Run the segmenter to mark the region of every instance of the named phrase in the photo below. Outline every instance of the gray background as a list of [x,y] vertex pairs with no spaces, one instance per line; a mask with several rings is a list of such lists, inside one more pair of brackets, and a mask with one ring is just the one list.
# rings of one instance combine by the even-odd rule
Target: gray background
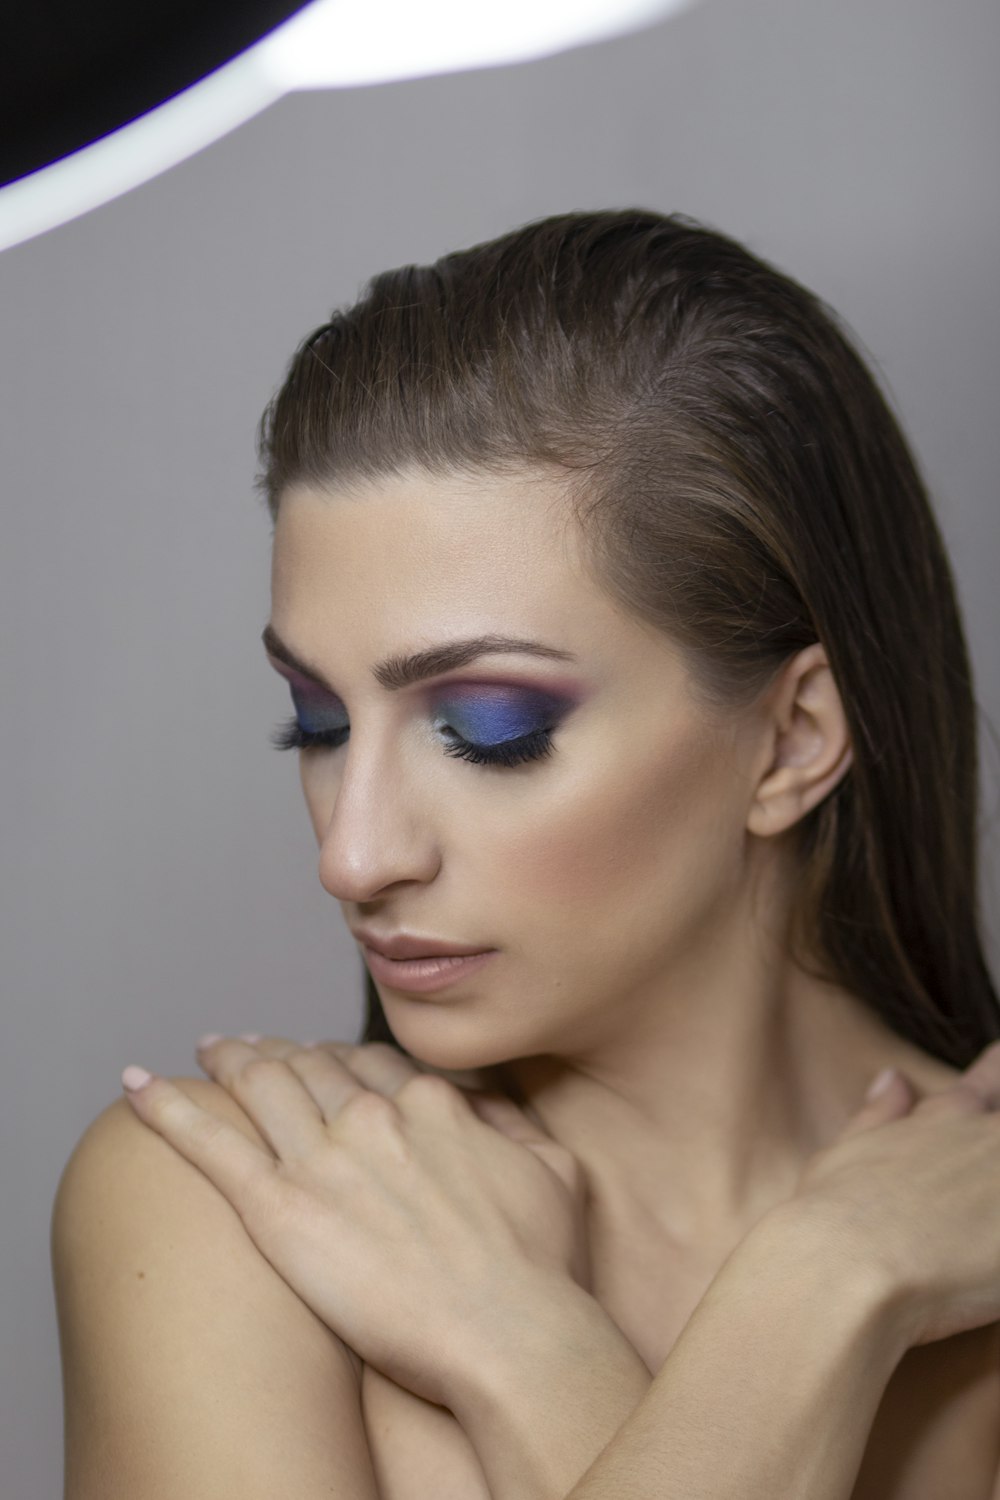
[[[252,493],[254,424],[298,340],[380,268],[428,259],[555,211],[636,205],[687,212],[735,235],[815,289],[846,316],[886,379],[926,471],[958,575],[983,712],[1000,723],[995,475],[1000,471],[997,151],[1000,146],[1000,9],[990,0],[708,0],[656,28],[536,63],[337,93],[294,95],[189,161],[105,207],[0,256],[2,476],[3,762],[2,1258],[1,1395],[4,1494],[29,1500],[60,1493],[61,1385],[48,1262],[49,1213],[60,1170],[82,1129],[120,1090],[120,1067],[134,1060],[166,1073],[199,1073],[192,1049],[203,1030],[354,1037],[361,1012],[360,967],[335,905],[322,889],[292,754],[277,759],[266,734],[289,707],[257,641],[268,612],[268,518]],[[984,900],[994,969],[997,950],[997,757],[986,739]]]

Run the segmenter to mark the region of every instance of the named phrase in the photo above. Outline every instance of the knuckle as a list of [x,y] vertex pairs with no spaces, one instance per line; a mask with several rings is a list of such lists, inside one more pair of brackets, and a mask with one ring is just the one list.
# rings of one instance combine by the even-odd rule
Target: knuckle
[[315,1047],[307,1047],[299,1045],[288,1051],[283,1060],[288,1066],[294,1065],[307,1067],[317,1062],[322,1062],[324,1049]]
[[585,1179],[585,1175],[582,1163],[568,1148],[558,1146],[557,1158],[561,1163],[568,1178],[575,1184],[582,1185]]
[[191,1122],[191,1128],[198,1132],[203,1142],[212,1143],[225,1137],[229,1128],[228,1122],[211,1113],[204,1113],[195,1117]]
[[426,1103],[434,1107],[453,1107],[460,1098],[460,1092],[453,1083],[437,1074],[431,1073],[416,1073],[403,1083],[397,1092],[396,1098],[411,1101],[415,1099],[420,1103]]
[[268,1057],[254,1057],[246,1062],[241,1068],[238,1076],[250,1083],[273,1076],[284,1068],[284,1063],[281,1059]]
[[573,1187],[582,1187],[585,1182],[585,1175],[582,1164],[570,1149],[557,1142],[537,1143],[534,1147],[538,1154],[546,1156],[552,1167]]
[[345,1100],[338,1113],[338,1119],[349,1124],[354,1122],[364,1129],[383,1128],[395,1124],[398,1119],[398,1112],[392,1099],[376,1092],[368,1090],[361,1090]]
[[372,1042],[350,1049],[378,1059],[389,1060],[397,1059],[402,1055],[399,1049],[384,1042]]

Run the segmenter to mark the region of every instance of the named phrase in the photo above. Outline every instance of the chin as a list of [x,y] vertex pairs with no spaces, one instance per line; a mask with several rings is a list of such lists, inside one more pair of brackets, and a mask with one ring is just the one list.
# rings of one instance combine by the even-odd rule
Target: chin
[[494,1032],[491,1036],[481,1018],[459,1017],[449,1007],[426,1004],[416,1007],[409,1004],[402,1015],[400,1006],[382,1003],[389,1027],[398,1044],[416,1060],[436,1069],[452,1072],[478,1070],[514,1060],[524,1054],[520,1045],[511,1038]]

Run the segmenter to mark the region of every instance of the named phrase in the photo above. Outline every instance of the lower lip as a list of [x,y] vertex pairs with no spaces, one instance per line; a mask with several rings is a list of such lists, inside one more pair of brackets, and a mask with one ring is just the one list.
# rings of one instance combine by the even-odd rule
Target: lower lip
[[434,992],[457,982],[481,967],[499,950],[489,950],[476,954],[461,956],[436,956],[404,960],[394,960],[376,952],[366,945],[362,945],[364,957],[373,978],[393,987],[416,993]]

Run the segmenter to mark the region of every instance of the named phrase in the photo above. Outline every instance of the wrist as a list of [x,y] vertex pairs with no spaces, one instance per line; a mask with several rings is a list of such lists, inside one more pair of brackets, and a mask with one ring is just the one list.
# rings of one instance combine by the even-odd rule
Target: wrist
[[772,1496],[841,1500],[852,1493],[878,1407],[906,1345],[892,1292],[859,1235],[844,1233],[842,1224],[804,1216],[797,1210],[768,1213],[737,1245],[706,1290],[642,1400],[570,1491],[551,1491],[567,1500],[606,1500],[610,1497]]
[[814,1281],[818,1291],[822,1288],[837,1317],[850,1317],[861,1325],[877,1329],[892,1359],[898,1362],[913,1342],[913,1324],[907,1302],[879,1257],[867,1249],[863,1237],[841,1216],[824,1214],[821,1205],[804,1204],[792,1199],[768,1211],[734,1251],[747,1264],[753,1257],[762,1274],[789,1275]]
[[597,1300],[568,1277],[543,1278],[497,1306],[494,1330],[454,1360],[449,1380],[449,1407],[461,1421],[458,1406],[468,1416],[503,1405],[513,1391],[524,1390],[527,1376],[535,1371],[533,1378],[551,1380],[555,1371],[565,1371],[574,1361],[599,1355],[602,1361],[644,1373],[647,1383],[652,1377],[636,1351]]
[[643,1360],[600,1304],[569,1277],[538,1284],[529,1296],[504,1309],[503,1334],[486,1345],[456,1373],[447,1404],[475,1449],[495,1500],[565,1496],[639,1404],[653,1380]]

